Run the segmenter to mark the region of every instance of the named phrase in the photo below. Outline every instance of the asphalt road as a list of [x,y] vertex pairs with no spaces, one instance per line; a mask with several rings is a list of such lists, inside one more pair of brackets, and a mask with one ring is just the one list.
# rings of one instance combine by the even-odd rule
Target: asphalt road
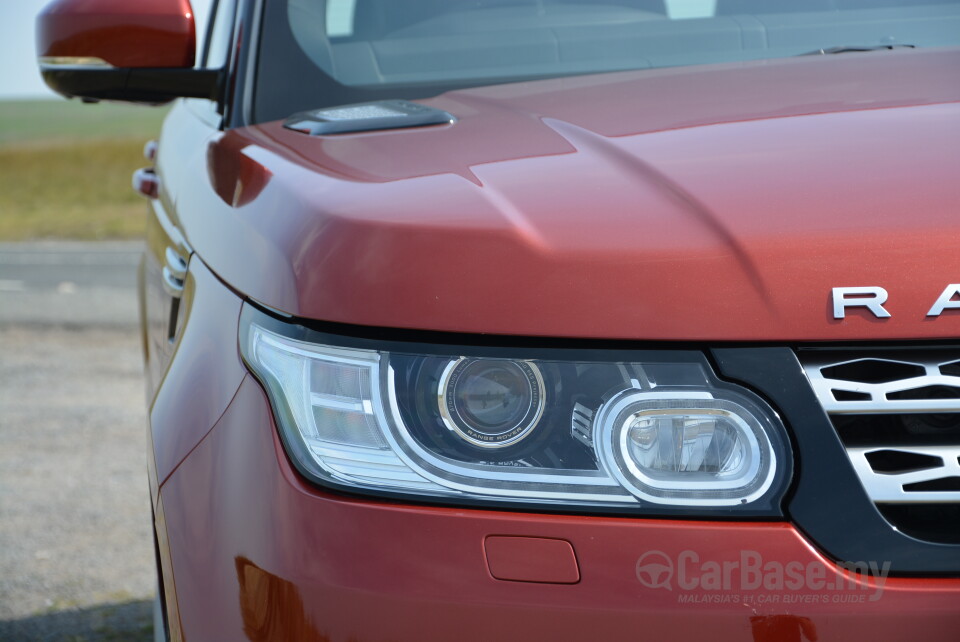
[[135,290],[136,272],[143,246],[138,242],[97,243],[62,242],[39,243],[0,243],[0,326],[15,324],[52,327],[136,328],[137,312]]
[[142,252],[142,242],[61,242],[19,243],[0,243],[0,280],[7,291],[54,289],[66,280],[87,287],[102,287],[125,290],[134,289],[136,281],[135,270]]
[[144,391],[136,309],[135,276],[141,245],[134,243],[105,244],[47,243],[39,244],[0,244],[0,641],[37,640],[152,640],[151,604],[155,588],[146,470]]

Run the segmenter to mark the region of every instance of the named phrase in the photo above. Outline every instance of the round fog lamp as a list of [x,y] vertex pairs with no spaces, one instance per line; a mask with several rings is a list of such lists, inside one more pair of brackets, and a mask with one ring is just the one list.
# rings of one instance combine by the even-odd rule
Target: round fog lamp
[[544,381],[539,369],[530,362],[505,360],[460,358],[449,363],[442,374],[439,386],[439,409],[444,424],[466,442],[482,448],[500,448],[515,444],[530,435],[542,416],[544,405]]
[[600,408],[596,424],[598,431],[595,442],[598,457],[610,474],[636,497],[655,503],[718,506],[748,503],[761,497],[770,487],[775,475],[776,461],[770,440],[760,421],[746,408],[732,400],[715,398],[708,393],[654,393],[631,390],[616,395]]

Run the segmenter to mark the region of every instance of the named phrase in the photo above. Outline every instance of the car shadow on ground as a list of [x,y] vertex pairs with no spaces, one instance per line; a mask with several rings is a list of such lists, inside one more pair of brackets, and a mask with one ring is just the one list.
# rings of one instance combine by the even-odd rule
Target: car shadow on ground
[[40,641],[63,642],[153,642],[153,600],[141,600],[102,605],[86,608],[58,610],[14,620],[0,621],[0,640],[7,642],[36,642]]

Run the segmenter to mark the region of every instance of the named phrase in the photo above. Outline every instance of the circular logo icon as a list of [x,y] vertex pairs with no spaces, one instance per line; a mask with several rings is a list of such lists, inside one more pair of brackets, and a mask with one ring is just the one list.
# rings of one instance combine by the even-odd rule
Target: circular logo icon
[[636,575],[640,583],[651,589],[664,588],[672,590],[671,582],[674,572],[673,560],[661,551],[649,551],[638,559],[636,566]]

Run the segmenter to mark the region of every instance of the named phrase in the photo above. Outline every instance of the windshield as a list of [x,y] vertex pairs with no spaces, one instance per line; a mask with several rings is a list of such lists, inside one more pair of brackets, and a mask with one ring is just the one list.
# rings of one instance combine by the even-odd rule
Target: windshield
[[684,65],[696,65],[793,56],[809,53],[845,53],[853,49],[882,50],[904,46],[924,47],[960,45],[960,0],[597,0],[271,0],[266,2],[260,53],[255,121],[280,119],[295,111],[388,98],[424,98],[450,89],[561,76]]

